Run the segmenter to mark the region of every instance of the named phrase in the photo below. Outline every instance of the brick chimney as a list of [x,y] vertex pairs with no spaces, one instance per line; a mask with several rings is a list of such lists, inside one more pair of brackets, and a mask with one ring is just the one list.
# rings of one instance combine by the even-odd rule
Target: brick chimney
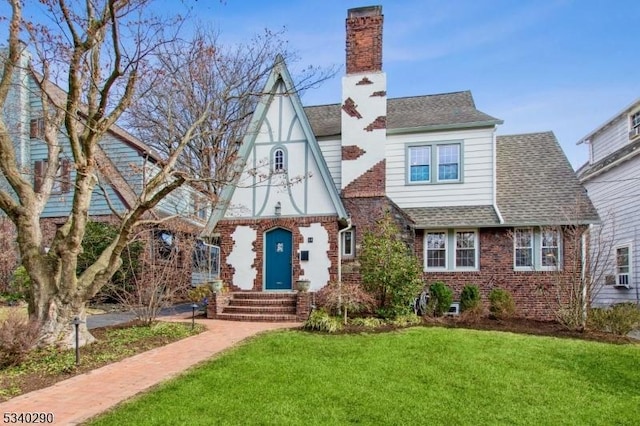
[[386,87],[386,76],[382,69],[382,34],[383,18],[381,5],[348,9],[346,24],[346,74],[342,79],[341,135],[342,155],[341,193],[343,197],[367,197],[385,195],[385,153],[387,102]]
[[383,18],[381,5],[364,7],[349,9],[346,21],[346,68],[347,74],[360,73],[370,71],[382,71],[382,38]]

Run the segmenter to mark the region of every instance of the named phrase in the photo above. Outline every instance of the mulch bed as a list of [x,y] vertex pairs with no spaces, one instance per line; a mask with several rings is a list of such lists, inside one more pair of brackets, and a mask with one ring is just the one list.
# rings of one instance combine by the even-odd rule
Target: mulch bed
[[[428,327],[460,328],[495,331],[534,335],[586,340],[617,344],[640,344],[640,341],[624,336],[589,330],[582,331],[570,330],[556,322],[519,318],[497,319],[488,317],[470,318],[462,316],[446,316],[438,318],[425,318],[422,325]],[[347,325],[338,333],[347,334],[367,332],[371,333],[386,332],[396,330],[401,327],[390,325],[384,325],[375,329],[358,326]]]

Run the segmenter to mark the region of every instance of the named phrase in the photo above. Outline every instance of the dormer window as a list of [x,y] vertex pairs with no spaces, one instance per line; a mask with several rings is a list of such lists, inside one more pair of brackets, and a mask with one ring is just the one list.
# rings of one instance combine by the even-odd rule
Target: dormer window
[[285,154],[283,149],[279,148],[274,151],[273,156],[273,169],[275,173],[281,173],[285,171]]

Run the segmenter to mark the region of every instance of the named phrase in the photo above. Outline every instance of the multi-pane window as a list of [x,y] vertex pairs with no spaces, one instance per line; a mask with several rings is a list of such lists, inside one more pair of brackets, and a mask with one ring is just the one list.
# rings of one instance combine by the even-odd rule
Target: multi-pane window
[[533,267],[533,229],[529,228],[525,228],[523,229],[515,229],[514,233],[515,267],[526,267],[528,268]]
[[478,232],[475,230],[460,230],[450,229],[439,231],[429,231],[425,232],[424,241],[424,265],[425,271],[452,270],[477,270],[479,266],[479,247]]
[[438,145],[437,149],[438,153],[438,181],[455,181],[459,180],[460,149],[460,145],[456,144],[452,144],[448,145]]
[[342,252],[343,256],[348,257],[353,257],[355,254],[355,233],[353,229],[342,233]]
[[477,235],[475,231],[457,231],[455,235],[456,246],[455,257],[455,262],[456,268],[476,268],[476,245]]
[[515,228],[513,233],[514,247],[514,268],[516,269],[537,271],[542,270],[553,270],[561,268],[562,262],[562,235],[560,229],[556,228]]
[[438,142],[430,143],[418,146],[409,146],[407,149],[407,183],[441,183],[462,182],[462,140],[455,143],[448,143]]
[[274,152],[274,172],[279,173],[283,172],[285,169],[285,157],[284,150],[282,149],[276,149]]
[[631,115],[630,120],[631,129],[640,128],[640,111],[637,112]]
[[427,269],[434,268],[446,268],[447,248],[447,233],[443,231],[436,232],[428,232],[426,238],[426,265]]
[[559,255],[559,231],[555,229],[545,229],[541,231],[541,267],[555,267],[558,265]]
[[197,240],[193,253],[193,257],[192,261],[193,265],[193,270],[196,272],[201,273],[210,278],[219,277],[220,267],[220,247],[214,245],[208,244],[201,240]]
[[616,279],[615,284],[622,286],[629,286],[630,264],[630,246],[623,246],[616,248]]
[[431,146],[418,146],[409,148],[409,182],[426,182],[430,181]]

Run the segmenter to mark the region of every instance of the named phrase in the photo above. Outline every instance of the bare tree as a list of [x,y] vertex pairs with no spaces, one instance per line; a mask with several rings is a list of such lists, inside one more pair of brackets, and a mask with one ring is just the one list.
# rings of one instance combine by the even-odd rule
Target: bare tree
[[[185,226],[173,225],[170,231],[153,227],[149,229],[139,230],[133,241],[145,242],[146,251],[141,259],[134,259],[123,255],[123,261],[126,268],[130,268],[133,279],[126,286],[110,284],[112,293],[115,297],[125,308],[134,313],[137,319],[146,324],[151,324],[157,317],[162,309],[169,306],[186,295],[191,288],[189,263],[194,245],[190,230]],[[170,240],[159,238],[155,234],[165,232]]]
[[546,293],[549,306],[555,312],[556,320],[568,328],[583,331],[586,327],[588,313],[592,302],[602,287],[606,275],[611,269],[611,256],[613,248],[613,236],[605,233],[602,225],[587,225],[581,219],[587,211],[587,207],[577,202],[572,208],[565,212],[565,219],[568,224],[563,227],[564,250],[563,254],[550,260],[558,268],[553,271],[552,285],[548,288],[541,289]]
[[[131,104],[138,79],[146,72],[149,54],[172,38],[165,38],[163,31],[169,24],[147,14],[150,0],[105,0],[92,2],[53,0],[40,2],[52,24],[48,27],[42,24],[23,20],[22,0],[7,0],[12,11],[9,21],[9,41],[0,82],[0,105],[5,107],[15,95],[15,86],[25,86],[24,78],[31,78],[37,84],[42,108],[42,137],[47,150],[47,159],[40,183],[34,188],[31,174],[16,152],[22,146],[14,127],[4,116],[0,119],[0,168],[9,188],[0,188],[0,207],[16,227],[19,254],[31,280],[29,315],[40,323],[40,345],[55,344],[66,346],[72,345],[72,319],[77,316],[85,320],[85,304],[110,278],[121,264],[120,254],[145,214],[169,193],[186,181],[183,175],[172,170],[179,154],[170,156],[142,190],[133,207],[121,217],[120,233],[94,263],[77,277],[76,268],[87,221],[92,194],[96,185],[98,143]],[[49,249],[45,250],[40,224],[41,215],[54,187],[63,145],[69,146],[69,155],[76,171],[71,211],[66,221],[57,231]],[[31,61],[26,61],[24,37],[37,53]],[[80,328],[82,344],[93,340],[84,323]],[[61,90],[53,84],[53,80],[64,83],[65,89]]]
[[[294,53],[287,51],[282,32],[273,32],[266,30],[247,43],[223,44],[216,30],[199,27],[191,38],[164,45],[155,55],[158,66],[158,72],[144,76],[140,82],[143,94],[126,114],[127,126],[141,139],[147,141],[162,154],[170,155],[181,142],[182,136],[195,122],[200,122],[177,162],[178,168],[199,182],[197,186],[206,196],[205,201],[217,202],[221,188],[231,183],[242,185],[236,179],[241,171],[236,160],[239,147],[246,134],[249,121],[257,103],[263,95],[262,89],[275,64],[280,61],[294,62],[297,58]],[[301,72],[296,78],[297,84],[295,91],[299,93],[333,75],[335,70],[310,67]],[[268,179],[270,174],[254,170],[262,183]],[[281,184],[288,185],[299,181],[299,177],[291,177],[290,181]]]
[[[110,279],[122,263],[121,254],[141,224],[147,224],[155,217],[149,213],[173,191],[187,182],[214,195],[221,185],[234,179],[225,169],[236,152],[235,148],[246,126],[246,120],[259,96],[259,82],[264,81],[275,40],[267,33],[265,42],[256,46],[219,53],[213,40],[199,32],[192,43],[180,41],[169,33],[177,28],[182,19],[162,20],[151,13],[152,0],[44,0],[38,3],[46,12],[49,25],[23,20],[23,0],[6,0],[13,11],[8,19],[9,43],[0,81],[0,105],[4,108],[11,104],[16,81],[24,82],[25,76],[35,80],[42,107],[42,139],[47,151],[47,160],[36,189],[33,184],[33,172],[20,159],[20,141],[14,127],[19,126],[0,115],[0,168],[5,181],[0,187],[0,207],[16,227],[18,252],[31,280],[29,315],[40,323],[40,344],[70,346],[73,341],[71,322],[74,317],[86,318],[85,305]],[[104,154],[98,143],[134,103],[151,118],[154,125],[165,124],[156,135],[153,127],[138,127],[140,135],[163,141],[162,157],[151,167],[144,166],[145,182],[129,200],[129,209],[118,214],[119,233],[92,265],[77,276],[76,268],[94,191],[100,186],[99,177],[106,174]],[[44,246],[40,218],[56,184],[63,148],[75,172],[70,215],[57,231],[47,250]],[[93,339],[84,322],[80,328],[81,345]],[[25,61],[25,46],[21,40],[27,40],[36,53],[31,61]],[[217,71],[207,79],[205,73],[209,64]],[[216,96],[205,94],[209,85],[214,85]],[[213,195],[209,202],[216,203],[218,199]]]

